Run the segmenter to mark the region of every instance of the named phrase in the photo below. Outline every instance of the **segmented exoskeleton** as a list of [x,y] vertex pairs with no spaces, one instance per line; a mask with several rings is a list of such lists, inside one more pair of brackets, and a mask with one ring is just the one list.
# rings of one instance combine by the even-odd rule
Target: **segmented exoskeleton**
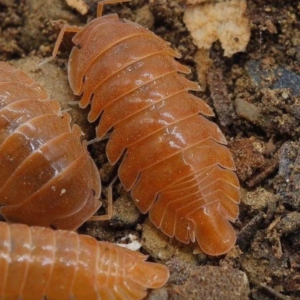
[[4,205],[0,208],[0,212],[7,221],[25,223],[29,225],[49,226],[62,229],[76,229],[93,215],[102,204],[99,200],[101,189],[101,184],[98,171],[86,148],[86,142],[81,142],[82,130],[76,125],[70,127],[71,117],[65,112],[61,112],[59,102],[50,99],[45,90],[37,83],[23,72],[4,62],[0,62],[0,204]]
[[38,227],[29,227],[25,225],[15,224],[10,225],[0,221],[0,300],[6,299],[13,300],[39,300],[43,299],[52,300],[139,300],[145,297],[147,288],[158,288],[165,284],[169,276],[168,270],[165,266],[155,263],[145,262],[146,256],[106,242],[99,242],[90,236],[80,235],[74,232],[59,230],[55,231],[48,228]]
[[117,14],[101,16],[104,4],[127,1],[117,0],[106,0],[98,4],[98,17],[82,28],[66,26],[61,31],[54,52],[55,56],[65,32],[72,32],[76,33],[72,40],[74,44],[69,58],[68,71],[70,85],[75,95],[81,95],[80,106],[84,108],[91,104],[91,109],[87,119],[92,123],[101,117],[96,132],[99,139],[111,131],[106,151],[109,162],[114,164],[121,159],[118,175],[125,190],[130,191],[134,201],[143,214],[148,212],[152,222],[166,234],[184,243],[196,240],[204,252],[213,255],[219,255],[227,252],[235,245],[236,235],[230,221],[234,222],[238,215],[239,191],[239,183],[234,171],[235,165],[231,154],[225,145],[226,141],[218,126],[204,117],[213,115],[211,108],[202,100],[189,93],[189,90],[198,90],[198,85],[184,78],[180,73],[190,73],[189,69],[176,61],[173,57],[179,57],[178,53],[170,48],[169,44],[150,31],[135,23],[120,20]]

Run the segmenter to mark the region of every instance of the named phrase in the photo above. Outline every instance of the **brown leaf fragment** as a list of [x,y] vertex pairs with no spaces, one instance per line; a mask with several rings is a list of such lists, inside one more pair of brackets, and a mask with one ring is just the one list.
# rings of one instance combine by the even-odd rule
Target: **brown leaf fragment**
[[235,111],[231,100],[228,96],[227,87],[224,79],[223,74],[221,69],[217,67],[211,67],[208,72],[207,77],[207,81],[211,94],[213,101],[214,106],[219,119],[222,126],[227,126],[233,123],[233,122],[236,117]]
[[197,69],[197,73],[199,84],[200,82],[201,91],[205,91],[207,86],[207,74],[209,69],[212,65],[213,64],[213,60],[209,57],[209,50],[203,49],[199,49],[196,53],[194,59],[195,63],[196,61]]
[[279,163],[279,159],[277,154],[275,154],[272,158],[265,161],[264,165],[260,168],[260,172],[246,182],[247,186],[251,188],[258,185],[260,183],[272,174],[273,174],[278,167]]
[[253,176],[253,175],[258,169],[264,165],[265,159],[262,153],[259,148],[261,143],[253,137],[252,138],[246,139],[246,138],[233,141],[229,146],[232,153],[233,153],[237,169],[237,175],[241,181],[245,181]]
[[264,214],[263,212],[259,212],[243,229],[239,232],[237,239],[237,244],[240,248],[241,250],[246,251],[246,250],[250,245],[252,241],[254,236],[263,223],[264,219]]

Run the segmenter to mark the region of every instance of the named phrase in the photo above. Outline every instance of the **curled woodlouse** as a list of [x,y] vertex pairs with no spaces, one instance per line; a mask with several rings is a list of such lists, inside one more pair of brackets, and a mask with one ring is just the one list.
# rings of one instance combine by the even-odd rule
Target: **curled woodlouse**
[[71,117],[65,112],[61,112],[59,102],[50,99],[45,90],[23,72],[4,62],[0,62],[0,203],[4,206],[0,207],[0,212],[7,221],[25,223],[29,225],[50,226],[63,229],[75,229],[92,216],[101,205],[100,198],[101,185],[98,171],[86,148],[86,142],[81,141],[82,130],[76,125],[70,127]]
[[204,101],[189,93],[189,90],[198,90],[198,85],[184,78],[180,73],[189,73],[190,69],[177,62],[173,57],[179,57],[178,53],[170,48],[168,43],[136,23],[120,20],[117,14],[101,16],[104,4],[120,2],[126,2],[121,0],[108,0],[98,3],[98,17],[82,28],[65,26],[60,33],[52,55],[55,55],[65,32],[74,32],[73,45],[68,64],[68,74],[70,85],[75,95],[81,95],[80,106],[85,107],[92,104],[88,119],[91,123],[101,117],[96,131],[98,139],[111,131],[106,150],[109,162],[114,164],[121,159],[118,175],[124,188],[131,193],[133,199],[143,214],[148,212],[152,222],[166,234],[184,243],[196,240],[204,252],[213,255],[219,255],[227,252],[235,245],[236,235],[230,221],[234,222],[238,215],[239,191],[239,183],[234,171],[235,165],[231,154],[225,145],[226,140],[217,125],[202,116],[213,116],[213,111]]
[[6,299],[39,300],[43,299],[52,300],[71,300],[138,300],[145,297],[147,288],[158,288],[164,285],[170,276],[167,267],[156,263],[146,262],[146,257],[140,253],[131,251],[116,245],[104,242],[99,242],[90,236],[80,235],[74,232],[60,230],[54,231],[48,228],[38,227],[29,227],[25,225],[15,224],[10,225],[0,221],[0,299]]

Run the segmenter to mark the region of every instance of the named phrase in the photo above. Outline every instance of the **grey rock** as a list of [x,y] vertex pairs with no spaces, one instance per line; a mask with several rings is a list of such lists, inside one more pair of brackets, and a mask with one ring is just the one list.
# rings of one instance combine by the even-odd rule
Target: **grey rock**
[[286,88],[290,89],[292,96],[296,96],[300,94],[300,76],[293,72],[284,68],[279,67],[274,70],[264,70],[262,69],[259,61],[255,60],[251,60],[246,64],[246,69],[254,84],[258,86],[262,85],[263,81],[267,81],[270,88],[275,89],[281,89]]

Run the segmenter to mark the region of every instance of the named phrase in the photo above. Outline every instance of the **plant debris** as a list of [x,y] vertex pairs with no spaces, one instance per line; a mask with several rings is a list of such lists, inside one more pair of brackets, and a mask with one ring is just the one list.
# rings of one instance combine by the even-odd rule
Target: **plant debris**
[[199,5],[192,6],[188,6],[184,14],[184,21],[192,36],[195,44],[199,49],[209,49],[215,41],[220,40],[225,56],[230,57],[234,54],[241,51],[245,51],[247,45],[250,39],[250,26],[249,21],[246,15],[247,4],[245,0],[229,0],[231,1],[217,2],[209,1],[203,4],[201,0]]

